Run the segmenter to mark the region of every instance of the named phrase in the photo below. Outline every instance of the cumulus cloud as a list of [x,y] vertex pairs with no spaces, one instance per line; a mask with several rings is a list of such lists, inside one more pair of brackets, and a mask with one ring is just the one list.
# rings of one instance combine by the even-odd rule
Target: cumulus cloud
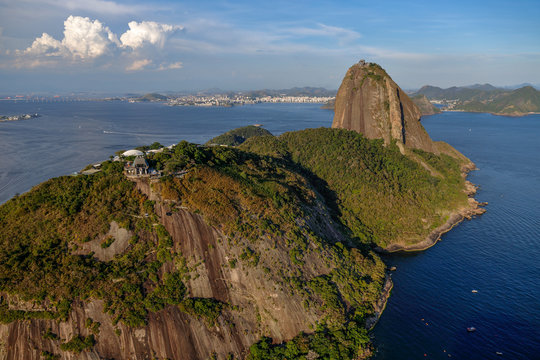
[[143,21],[139,23],[135,21],[132,21],[128,23],[129,28],[120,38],[123,47],[130,47],[134,49],[141,47],[144,43],[148,43],[162,47],[163,46],[168,35],[178,30],[182,30],[183,26],[178,26],[158,23],[151,21]]
[[146,67],[152,63],[153,62],[149,59],[140,59],[142,60],[137,60],[135,61],[130,65],[126,67],[126,70],[129,71],[138,71],[142,70]]
[[112,47],[118,45],[118,40],[115,34],[111,32],[109,28],[105,26],[98,20],[92,20],[87,17],[73,16],[69,16],[64,22],[64,37],[61,42],[44,32],[41,37],[35,39],[30,47],[23,51],[17,51],[18,55],[32,55],[59,56],[77,58],[82,60],[98,58],[108,52]]
[[18,54],[24,54],[39,55],[52,56],[59,55],[62,47],[62,43],[46,33],[43,33],[41,37],[35,39],[29,48],[23,51],[18,51]]
[[[97,19],[93,20],[87,17],[75,16],[71,15],[64,22],[64,36],[62,40],[58,40],[46,33],[35,39],[29,47],[24,50],[18,50],[14,53],[19,57],[18,65],[24,64],[29,67],[36,67],[46,63],[50,65],[53,60],[67,59],[76,62],[82,62],[91,61],[107,55],[135,54],[135,59],[143,56],[138,50],[146,45],[163,48],[168,37],[176,31],[184,28],[177,25],[162,24],[150,21],[137,22],[133,21],[128,24],[129,29],[118,38],[110,29]],[[151,65],[154,60],[145,58],[141,60],[136,60],[125,68],[129,71],[136,71],[144,69]],[[160,65],[159,69],[176,69],[182,67],[181,62],[167,65]],[[143,57],[152,57],[147,55]]]
[[105,26],[98,20],[91,20],[87,17],[69,16],[64,23],[64,38],[62,44],[72,56],[81,58],[82,59],[99,57],[106,53],[110,46],[118,43],[116,36],[111,32],[109,28]]

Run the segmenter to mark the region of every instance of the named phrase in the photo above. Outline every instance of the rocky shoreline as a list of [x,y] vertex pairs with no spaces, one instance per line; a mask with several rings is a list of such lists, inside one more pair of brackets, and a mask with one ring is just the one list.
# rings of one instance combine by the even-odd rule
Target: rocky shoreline
[[373,315],[366,319],[366,325],[365,325],[368,330],[372,330],[377,323],[386,307],[386,305],[390,296],[391,292],[393,288],[393,282],[391,278],[390,274],[387,273],[385,279],[384,285],[379,298],[376,303],[373,303],[374,311]]
[[[441,239],[442,235],[448,232],[460,223],[465,219],[471,220],[473,216],[480,215],[487,211],[482,207],[488,203],[479,203],[474,197],[477,191],[478,187],[469,181],[465,181],[465,191],[469,197],[468,206],[457,210],[452,213],[446,223],[433,230],[424,240],[416,244],[404,246],[399,244],[392,244],[385,248],[377,247],[375,250],[380,253],[386,254],[398,252],[413,252],[425,250],[433,246]],[[368,330],[372,330],[376,325],[385,309],[393,287],[393,283],[390,273],[386,273],[384,285],[379,298],[374,305],[374,311],[372,316],[367,318],[365,326]],[[475,164],[471,163],[463,167],[463,176],[466,177],[469,172],[476,169]]]
[[[478,187],[469,181],[465,181],[465,191],[469,197],[468,200],[468,206],[458,209],[450,214],[448,220],[442,225],[433,230],[424,240],[418,243],[410,245],[392,244],[384,248],[377,248],[376,250],[381,253],[410,252],[423,251],[433,246],[441,239],[442,235],[448,232],[464,220],[466,219],[470,220],[474,216],[481,215],[487,211],[482,207],[487,205],[487,203],[481,203],[474,199],[474,195],[476,194]],[[469,171],[477,169],[472,162],[470,165],[463,168],[463,176],[466,177]]]

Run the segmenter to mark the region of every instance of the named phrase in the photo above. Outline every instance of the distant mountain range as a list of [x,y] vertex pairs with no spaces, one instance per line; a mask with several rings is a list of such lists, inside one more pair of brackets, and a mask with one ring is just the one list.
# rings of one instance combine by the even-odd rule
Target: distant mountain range
[[472,86],[443,88],[426,85],[410,96],[414,97],[423,95],[432,102],[438,102],[446,106],[445,110],[455,110],[477,112],[486,112],[501,115],[521,116],[531,113],[536,113],[540,112],[540,91],[529,85],[515,89],[507,89],[495,87],[489,84],[477,84]]

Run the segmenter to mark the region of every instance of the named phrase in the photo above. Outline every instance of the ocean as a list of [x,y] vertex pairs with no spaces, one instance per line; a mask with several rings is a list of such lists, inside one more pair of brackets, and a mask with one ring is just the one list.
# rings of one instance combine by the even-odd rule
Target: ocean
[[[448,112],[424,118],[422,122],[432,139],[446,141],[474,161],[479,169],[470,173],[468,180],[480,186],[476,199],[488,203],[486,213],[470,221],[465,221],[442,237],[442,241],[426,251],[385,257],[387,264],[398,267],[393,274],[394,287],[386,309],[372,334],[378,349],[376,359],[406,360],[411,359],[521,359],[526,360],[540,359],[540,114],[521,117],[504,117],[487,114]],[[467,332],[467,327],[476,327],[476,332]]]
[[[425,117],[422,121],[431,138],[448,142],[474,161],[480,170],[470,173],[469,180],[481,186],[476,199],[489,202],[486,214],[462,224],[443,236],[442,241],[424,252],[386,256],[385,261],[398,269],[392,273],[394,288],[384,313],[372,333],[377,350],[376,359],[540,359],[540,204],[540,114],[517,118],[455,112]],[[230,129],[251,124],[260,124],[276,135],[289,131],[331,125],[333,111],[320,109],[318,104],[261,104],[227,108],[171,107],[153,103],[99,102],[35,103],[1,101],[0,115],[31,113],[43,114],[40,118],[0,124],[0,203],[51,177],[73,173],[86,165],[107,159],[115,152],[158,141],[167,146],[183,139],[201,144]],[[470,333],[465,330],[473,325],[478,331]]]

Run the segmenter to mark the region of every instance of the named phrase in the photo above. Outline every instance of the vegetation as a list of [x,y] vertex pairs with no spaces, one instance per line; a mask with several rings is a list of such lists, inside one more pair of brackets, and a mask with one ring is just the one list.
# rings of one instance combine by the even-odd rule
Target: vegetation
[[[151,165],[164,170],[166,175],[152,185],[173,213],[185,207],[225,235],[217,244],[209,243],[205,251],[212,253],[218,245],[225,248],[228,259],[222,266],[228,270],[259,274],[275,287],[303,302],[305,311],[318,317],[311,334],[302,333],[287,343],[272,345],[271,339],[264,337],[250,348],[250,359],[281,359],[304,358],[314,351],[322,359],[352,359],[370,352],[369,339],[364,325],[383,286],[385,265],[373,251],[375,245],[384,246],[397,241],[414,242],[444,221],[445,211],[466,201],[458,162],[449,156],[415,151],[408,157],[402,155],[395,144],[384,146],[382,140],[368,140],[355,132],[336,129],[314,129],[284,134],[277,138],[270,135],[251,137],[239,147],[199,146],[184,141],[148,158]],[[0,287],[0,293],[19,296],[26,301],[35,301],[48,310],[30,312],[10,309],[6,301],[0,302],[0,321],[7,322],[33,318],[66,319],[74,299],[102,298],[105,311],[112,316],[113,324],[120,322],[132,327],[144,326],[148,315],[172,305],[211,326],[224,323],[235,326],[223,312],[239,311],[235,304],[227,304],[211,298],[191,297],[183,281],[197,274],[197,264],[189,263],[175,248],[173,239],[154,212],[155,203],[136,190],[134,184],[122,175],[122,163],[104,162],[101,172],[90,176],[62,177],[50,180],[0,206]],[[113,220],[134,234],[126,250],[109,261],[102,261],[79,249],[81,244],[104,237]],[[61,345],[63,351],[79,352],[93,347],[101,324],[89,318],[84,325],[93,335],[75,337]],[[263,331],[264,312],[256,309],[258,323]],[[412,157],[425,163],[439,175],[433,176]],[[109,247],[114,238],[103,241],[103,248]],[[54,334],[44,333],[52,340]]]
[[96,342],[93,334],[85,337],[78,335],[68,341],[60,345],[60,349],[63,351],[67,351],[72,352],[77,354],[83,351],[87,350],[91,348],[95,345]]
[[44,339],[55,340],[59,340],[59,336],[55,333],[53,333],[51,329],[47,329],[47,330],[44,334],[43,332],[43,337]]
[[191,298],[183,301],[182,304],[181,309],[186,312],[198,318],[203,318],[207,324],[211,326],[215,324],[217,319],[220,315],[224,307],[224,304],[214,299],[210,298]]
[[169,98],[166,98],[168,97],[158,93],[149,93],[135,99],[138,101],[142,101],[144,102],[151,101],[165,101]]
[[100,245],[102,249],[103,248],[108,248],[115,240],[116,239],[112,236],[109,236],[105,238]]
[[56,360],[60,358],[61,357],[59,354],[55,354],[51,352],[47,351],[43,351],[42,350],[41,355],[44,360]]
[[540,112],[540,91],[537,90],[530,86],[528,86],[516,90],[499,94],[498,95],[483,101],[477,100],[470,100],[457,105],[455,108],[460,110],[476,112],[486,112],[504,115],[520,115],[527,114],[531,112]]
[[312,334],[301,333],[293,339],[283,344],[272,345],[271,339],[267,337],[263,337],[260,341],[252,345],[247,359],[251,360],[296,359],[306,359],[309,353],[318,355],[317,359],[326,359],[330,360],[339,359],[352,359],[356,358],[361,354],[365,356],[371,353],[370,346],[370,340],[366,330],[360,322],[355,321],[351,321],[337,329],[330,329],[325,326],[321,326]]
[[527,86],[514,90],[507,90],[494,87],[488,84],[469,87],[453,87],[446,89],[430,86],[425,86],[416,93],[418,95],[424,95],[429,99],[458,100],[453,109],[474,112],[485,112],[504,115],[523,115],[532,112],[540,112],[540,92],[531,86]]
[[325,196],[327,203],[334,208],[336,215],[351,231],[354,238],[361,243],[373,243],[380,246],[385,246],[391,243],[409,243],[416,242],[445,221],[446,211],[466,203],[467,199],[463,191],[463,180],[460,174],[458,161],[445,155],[439,156],[422,152],[423,156],[445,176],[439,177],[433,176],[417,162],[401,154],[395,143],[385,147],[382,140],[369,140],[356,132],[339,129],[320,128],[286,133],[277,138],[266,137],[247,141],[241,148],[260,153],[276,154],[276,148],[283,157],[290,159],[309,174],[318,191]]
[[90,330],[93,334],[98,335],[99,335],[101,323],[93,320],[94,319],[88,318],[87,318],[85,322],[85,327]]
[[[152,226],[153,218],[143,216],[152,206],[123,175],[121,163],[105,162],[100,173],[91,176],[63,177],[49,180],[25,194],[12,199],[0,207],[0,227],[5,230],[0,234],[0,291],[20,295],[22,299],[53,304],[48,311],[10,310],[5,302],[0,303],[0,321],[5,323],[27,319],[66,319],[69,313],[71,302],[77,298],[97,297],[105,300],[105,310],[111,314],[115,322],[121,321],[130,326],[144,326],[148,311],[157,311],[168,305],[179,305],[185,297],[185,287],[181,279],[182,274],[176,272],[159,275],[159,270],[165,262],[180,259],[182,255],[171,252],[172,240],[164,228]],[[113,219],[136,234],[126,252],[108,262],[102,262],[90,255],[75,255],[71,249],[77,245],[106,234]],[[102,247],[107,248],[115,238],[109,237],[102,243]],[[88,324],[92,332],[98,332],[99,323]],[[34,221],[26,221],[30,216]]]
[[437,99],[441,99],[465,101],[475,100],[479,101],[486,100],[492,97],[505,92],[505,90],[486,84],[469,87],[452,87],[445,89],[433,86],[425,86],[412,95],[425,95],[429,100]]
[[213,138],[206,143],[209,144],[215,144],[220,145],[235,146],[239,145],[248,139],[252,137],[259,136],[272,135],[269,131],[265,129],[258,126],[251,125],[231,130],[223,134]]

